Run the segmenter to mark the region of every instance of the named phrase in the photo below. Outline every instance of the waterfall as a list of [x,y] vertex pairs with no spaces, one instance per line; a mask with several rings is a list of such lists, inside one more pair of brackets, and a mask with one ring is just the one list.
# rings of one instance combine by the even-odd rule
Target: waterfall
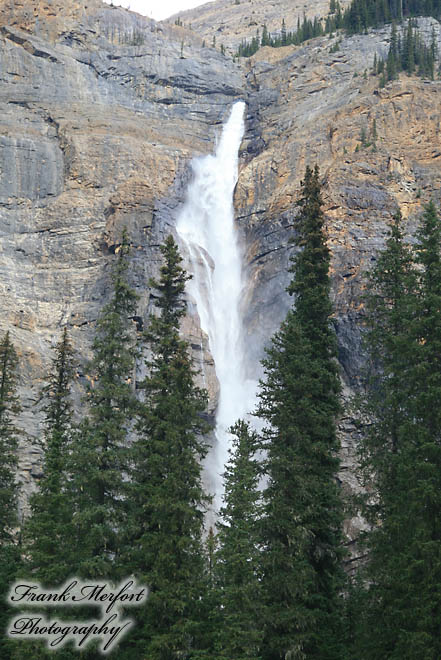
[[214,507],[217,511],[221,505],[222,487],[222,475],[230,443],[228,429],[238,418],[243,417],[253,406],[256,383],[246,379],[244,360],[244,340],[240,306],[243,287],[242,258],[234,217],[233,195],[238,176],[238,153],[244,130],[244,117],[245,103],[241,101],[234,104],[229,118],[223,129],[215,154],[194,159],[192,163],[193,177],[188,189],[184,205],[177,220],[177,232],[186,249],[189,261],[189,270],[193,276],[188,285],[188,291],[196,304],[202,329],[207,335],[219,385],[219,400],[217,409],[215,434],[216,442],[208,457],[206,466],[214,489]]

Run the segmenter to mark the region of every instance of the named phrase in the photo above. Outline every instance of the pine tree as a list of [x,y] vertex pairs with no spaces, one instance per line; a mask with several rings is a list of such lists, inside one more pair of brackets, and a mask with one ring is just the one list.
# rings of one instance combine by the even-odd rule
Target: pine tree
[[[375,435],[381,444],[377,448],[379,452],[395,453],[400,416],[406,411],[405,401],[409,394],[407,389],[408,373],[414,348],[411,337],[410,330],[415,313],[416,277],[413,256],[409,247],[405,244],[401,225],[403,220],[399,211],[394,215],[385,249],[378,257],[376,266],[370,274],[368,292],[365,298],[367,314],[366,322],[368,331],[366,341],[373,361],[369,387],[369,405],[376,420],[375,429]],[[372,445],[373,437],[368,440],[369,446],[367,450],[371,457],[376,453]],[[389,462],[389,456],[382,459],[384,469]],[[380,468],[376,461],[375,466],[376,473]],[[378,454],[374,461],[381,460]],[[379,423],[382,429],[376,427]]]
[[361,407],[362,415],[370,420],[368,431],[361,439],[359,446],[360,467],[368,492],[373,490],[378,494],[375,500],[366,496],[362,513],[372,527],[364,540],[369,553],[369,563],[362,575],[369,587],[364,592],[360,585],[352,590],[351,599],[364,609],[364,615],[355,625],[356,646],[353,654],[362,658],[389,657],[390,631],[395,628],[394,615],[388,617],[386,602],[395,570],[400,541],[396,536],[404,503],[400,489],[400,464],[406,449],[401,430],[409,417],[409,372],[415,354],[411,330],[415,313],[414,306],[417,284],[413,256],[403,237],[401,212],[397,212],[394,217],[384,251],[378,256],[376,266],[369,275],[366,297],[366,342],[371,358],[371,371],[368,381],[367,395]]
[[417,261],[421,270],[416,270],[410,251],[403,243],[399,215],[395,218],[391,236],[372,276],[372,293],[368,295],[369,328],[368,336],[372,354],[378,363],[376,381],[371,389],[369,400],[373,424],[362,444],[362,466],[370,475],[378,497],[365,509],[373,527],[367,538],[369,550],[366,627],[360,639],[361,658],[371,660],[380,657],[411,660],[434,659],[440,656],[441,597],[436,586],[441,580],[441,519],[440,515],[441,469],[441,417],[437,403],[441,390],[441,368],[439,352],[441,344],[441,226],[434,205],[428,204],[418,236]]
[[262,47],[270,45],[270,37],[266,24],[264,24],[263,27],[262,31],[261,44]]
[[14,530],[17,525],[17,484],[15,478],[17,463],[18,431],[15,425],[15,417],[20,411],[19,401],[16,393],[17,383],[17,356],[8,331],[0,344],[0,593],[2,597],[0,603],[0,627],[2,634],[0,641],[0,656],[6,660],[10,657],[11,647],[3,632],[6,628],[8,618],[13,615],[11,609],[6,605],[4,598],[16,576],[19,566],[19,552],[14,534]]
[[69,451],[73,430],[73,410],[70,398],[70,389],[74,374],[73,350],[65,327],[61,341],[56,346],[56,351],[47,385],[43,388],[42,395],[45,400],[45,447],[43,476],[39,483],[39,491],[31,497],[31,514],[25,526],[24,534],[27,560],[27,569],[31,572],[33,579],[40,580],[44,585],[59,587],[70,575],[76,549],[72,544],[73,529],[72,518],[74,512],[68,486],[70,476],[67,471]]
[[281,34],[281,45],[283,46],[287,45],[287,33],[285,20],[283,17],[282,21]]
[[339,411],[339,382],[336,361],[336,340],[330,325],[331,313],[329,270],[330,254],[325,242],[324,225],[318,167],[313,171],[307,167],[298,204],[299,210],[296,244],[301,249],[290,270],[295,275],[287,291],[296,296],[296,309],[290,311],[280,330],[274,337],[263,363],[266,377],[261,386],[258,414],[267,424],[264,434],[266,440],[268,485],[264,493],[264,512],[262,524],[263,559],[266,631],[263,658],[291,658],[341,659],[343,655],[339,628],[340,608],[339,591],[342,587],[341,550],[342,507],[336,479],[338,464],[335,419]]
[[414,31],[412,27],[412,21],[409,19],[408,21],[406,35],[405,33],[403,44],[403,51],[402,66],[404,70],[411,74],[415,71],[415,35]]
[[73,500],[75,504],[75,529],[77,548],[77,565],[75,569],[81,577],[105,577],[116,581],[121,573],[128,574],[119,562],[122,540],[122,530],[126,523],[126,504],[125,497],[129,464],[128,436],[136,410],[136,401],[132,384],[137,348],[131,322],[136,310],[137,295],[130,287],[127,281],[129,242],[124,230],[118,257],[112,273],[113,297],[103,310],[98,321],[93,348],[94,355],[88,370],[93,383],[88,392],[89,412],[73,442],[70,463],[72,475]]
[[[438,400],[441,395],[441,220],[434,203],[430,202],[425,208],[421,226],[417,234],[418,241],[416,260],[422,270],[416,312],[416,338],[418,342],[417,362],[410,380],[413,388],[411,400],[412,419],[405,429],[409,448],[408,459],[403,470],[403,492],[408,505],[409,559],[404,565],[408,591],[408,599],[402,603],[403,609],[396,658],[400,652],[402,658],[438,658],[441,654],[441,593],[437,585],[441,585],[441,413]],[[413,530],[410,529],[409,521],[413,521]]]
[[131,506],[129,513],[132,532],[131,548],[126,567],[150,587],[150,594],[145,610],[139,617],[137,629],[126,645],[128,654],[135,652],[151,660],[164,660],[187,657],[191,649],[196,649],[203,631],[197,630],[202,618],[201,605],[204,570],[202,543],[203,513],[208,502],[201,487],[201,461],[207,450],[200,434],[207,429],[201,416],[206,407],[206,394],[193,384],[195,374],[188,351],[188,343],[179,337],[180,320],[185,313],[184,290],[188,277],[181,265],[182,261],[173,237],[169,236],[160,248],[164,259],[159,280],[151,280],[150,285],[156,292],[155,304],[160,313],[151,317],[146,339],[150,354],[146,361],[147,375],[141,386],[145,397],[141,407],[137,431],[138,435],[134,448],[134,464],[129,499]]
[[397,74],[399,69],[401,68],[399,64],[398,37],[397,29],[394,21],[392,25],[390,45],[387,61],[386,64],[387,74],[388,80],[393,80],[397,78]]
[[1,458],[0,471],[0,545],[11,543],[12,531],[17,524],[16,509],[16,496],[17,486],[15,480],[15,473],[17,461],[18,432],[14,425],[14,419],[20,411],[20,405],[16,394],[17,380],[16,374],[17,364],[17,356],[8,331],[0,344],[0,454]]
[[220,587],[221,618],[218,635],[219,657],[238,660],[259,660],[262,638],[261,615],[261,594],[259,570],[260,556],[258,525],[261,495],[258,489],[261,467],[255,453],[260,449],[260,439],[244,421],[238,421],[231,429],[233,436],[233,448],[230,452],[230,459],[224,472],[225,496],[225,503],[220,512],[219,530],[217,540],[219,547],[216,557],[216,572]]

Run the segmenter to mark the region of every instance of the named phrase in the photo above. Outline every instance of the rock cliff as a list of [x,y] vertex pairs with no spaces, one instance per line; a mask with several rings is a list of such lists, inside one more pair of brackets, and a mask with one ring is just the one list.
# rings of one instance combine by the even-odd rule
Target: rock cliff
[[[36,406],[42,379],[61,329],[67,323],[79,355],[77,398],[84,387],[83,367],[90,353],[90,343],[97,314],[109,293],[109,270],[122,227],[127,225],[133,246],[132,282],[141,296],[136,326],[142,325],[150,309],[147,279],[158,271],[160,240],[172,229],[190,174],[189,161],[195,155],[212,152],[221,124],[235,99],[247,101],[247,128],[241,151],[241,169],[234,200],[245,252],[248,281],[244,311],[250,340],[249,371],[255,377],[264,346],[292,303],[286,293],[288,259],[292,250],[289,240],[295,230],[295,200],[306,164],[319,163],[322,174],[330,245],[332,249],[333,292],[341,368],[347,397],[358,386],[363,362],[361,343],[363,274],[383,244],[390,216],[399,204],[411,235],[423,204],[430,198],[441,201],[440,80],[426,81],[404,75],[381,90],[370,70],[375,53],[384,57],[388,49],[389,29],[341,39],[337,52],[330,52],[337,39],[319,38],[297,47],[263,48],[252,58],[238,63],[202,43],[222,21],[233,42],[244,35],[229,13],[251,7],[270,27],[276,19],[274,6],[259,0],[237,4],[220,0],[192,13],[191,28],[156,22],[97,0],[7,1],[0,3],[0,241],[1,331],[9,329],[20,356],[23,411],[20,477],[27,493],[40,472],[41,417]],[[207,364],[214,409],[217,384],[192,305],[184,329],[194,348],[195,360]],[[341,420],[343,466],[341,476],[346,488],[356,488],[352,456],[357,433],[349,417]],[[429,37],[433,26],[441,47],[440,25],[432,19],[420,19],[420,29]],[[350,522],[347,530],[351,538],[357,534],[357,521]]]
[[[81,2],[2,4],[0,18],[0,221],[1,225],[0,282],[2,294],[1,331],[9,329],[19,354],[21,367],[21,396],[24,406],[21,424],[27,434],[22,438],[20,473],[26,493],[41,473],[41,450],[36,439],[41,435],[41,418],[36,407],[42,378],[50,362],[52,345],[57,341],[61,327],[67,324],[79,356],[77,397],[84,388],[83,364],[87,360],[95,319],[109,292],[109,267],[123,226],[128,225],[133,246],[132,282],[141,295],[139,319],[145,319],[150,309],[147,282],[159,267],[159,244],[172,227],[189,173],[188,162],[195,154],[211,152],[218,129],[235,98],[244,93],[245,79],[241,69],[215,51],[201,48],[200,41],[189,43],[181,55],[181,40],[174,30],[119,8],[85,0]],[[188,336],[201,333],[190,318],[186,324]],[[203,343],[197,335],[192,343],[199,348]],[[211,389],[216,389],[213,374]],[[200,361],[200,349],[194,356]]]
[[[184,11],[168,19],[166,23],[182,23],[183,27],[190,29],[203,37],[207,44],[212,44],[214,36],[218,46],[222,44],[233,52],[237,50],[239,43],[244,39],[249,40],[255,36],[258,29],[261,35],[264,24],[271,33],[280,33],[283,18],[287,31],[295,31],[299,20],[302,22],[304,16],[313,21],[315,17],[324,19],[329,11],[329,0],[315,0],[314,2],[302,0],[227,0],[216,0],[216,2],[208,3],[191,10]],[[350,0],[340,0],[340,5],[343,9],[350,4]]]

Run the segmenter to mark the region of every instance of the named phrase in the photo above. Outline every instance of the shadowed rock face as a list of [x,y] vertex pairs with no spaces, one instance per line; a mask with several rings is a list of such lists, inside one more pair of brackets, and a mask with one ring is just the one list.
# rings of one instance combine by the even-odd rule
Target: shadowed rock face
[[[86,385],[83,373],[97,315],[109,296],[110,268],[123,226],[127,225],[133,246],[131,280],[141,297],[134,332],[151,310],[147,279],[157,274],[160,262],[158,246],[173,228],[191,173],[188,162],[193,156],[211,152],[234,99],[247,100],[247,129],[241,150],[241,167],[234,198],[249,280],[243,307],[248,334],[250,376],[258,376],[263,349],[292,303],[285,291],[292,238],[296,229],[296,200],[305,165],[320,164],[331,251],[335,324],[346,396],[359,386],[364,362],[361,344],[363,273],[370,268],[385,239],[390,216],[400,204],[411,236],[424,203],[432,197],[439,203],[441,186],[440,99],[441,83],[403,76],[380,91],[377,78],[369,75],[374,56],[387,54],[389,30],[343,39],[338,52],[329,53],[336,39],[320,38],[298,47],[262,49],[251,59],[238,64],[211,48],[202,48],[202,34],[154,22],[127,11],[94,2],[39,3],[24,0],[13,13],[7,2],[0,9],[0,241],[1,330],[10,329],[21,359],[21,391],[24,407],[21,423],[27,434],[22,440],[20,476],[27,493],[41,472],[37,439],[41,432],[41,415],[35,405],[52,349],[66,323],[79,356],[77,400]],[[193,304],[183,328],[191,343],[197,365],[203,366],[215,410],[217,384]],[[342,418],[342,481],[348,490],[356,487],[353,456],[357,433],[352,418]],[[430,18],[419,21],[428,40],[434,25],[441,46],[439,25]],[[350,521],[347,532],[354,537],[360,521]],[[224,9],[222,0],[214,4],[220,17]]]

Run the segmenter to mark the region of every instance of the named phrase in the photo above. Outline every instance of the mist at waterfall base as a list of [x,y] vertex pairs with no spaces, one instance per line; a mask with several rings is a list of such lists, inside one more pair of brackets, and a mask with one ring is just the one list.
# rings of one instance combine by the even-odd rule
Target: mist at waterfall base
[[194,159],[192,163],[193,177],[187,191],[185,202],[177,220],[176,228],[188,260],[187,270],[194,276],[187,285],[189,294],[196,304],[202,331],[206,333],[219,385],[219,399],[216,416],[215,443],[208,455],[204,466],[206,479],[214,497],[213,508],[217,512],[222,504],[223,485],[222,478],[225,464],[229,457],[228,450],[231,444],[231,436],[227,430],[237,419],[246,417],[255,407],[257,382],[246,378],[245,355],[246,348],[241,310],[241,302],[244,289],[243,256],[234,216],[233,195],[238,176],[239,149],[245,129],[244,119],[245,103],[241,101],[234,104],[228,120],[224,126],[215,154]]

